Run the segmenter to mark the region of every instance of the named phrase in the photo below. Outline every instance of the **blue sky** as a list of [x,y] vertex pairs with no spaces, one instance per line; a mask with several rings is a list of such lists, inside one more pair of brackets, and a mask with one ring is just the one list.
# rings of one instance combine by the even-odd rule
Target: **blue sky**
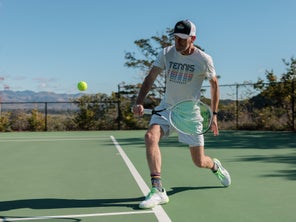
[[77,93],[76,83],[82,79],[89,84],[88,93],[107,93],[108,95],[117,90],[117,85],[122,82],[131,84],[143,81],[139,70],[124,67],[124,54],[128,51],[138,51],[133,42],[138,39],[145,38],[164,33],[167,27],[172,28],[178,20],[191,19],[197,25],[197,44],[203,47],[213,58],[217,73],[221,76],[220,84],[241,83],[245,81],[255,82],[259,78],[264,78],[266,70],[272,70],[279,75],[285,72],[286,68],[281,60],[296,57],[296,30],[295,26],[296,16],[296,0],[211,0],[207,1],[193,0],[181,1],[171,0],[167,1],[153,0],[148,1],[136,0],[110,0],[106,1],[96,0],[0,0],[0,91],[6,86],[15,91],[29,90],[38,91],[47,91],[59,93]]

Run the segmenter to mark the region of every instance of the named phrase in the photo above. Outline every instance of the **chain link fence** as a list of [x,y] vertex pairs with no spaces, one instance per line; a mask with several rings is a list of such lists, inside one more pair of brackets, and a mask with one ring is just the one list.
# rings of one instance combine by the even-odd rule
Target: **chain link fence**
[[[220,100],[218,117],[219,121],[219,128],[225,130],[278,130],[295,131],[295,109],[296,111],[295,102],[296,96],[295,85],[295,81],[288,82],[277,82],[269,84],[265,83],[261,83],[261,89],[258,83],[228,84],[220,85]],[[202,99],[206,101],[206,103],[210,103],[210,86],[204,86],[202,89]],[[268,90],[262,90],[262,86],[268,89],[268,87],[273,87],[277,89],[271,89],[273,94],[268,95]],[[147,99],[145,105],[151,108],[151,99]],[[131,93],[133,96],[138,93],[138,89],[134,89]],[[126,96],[126,92],[121,95]],[[286,93],[280,92],[286,90]],[[118,93],[121,92],[119,87]],[[156,99],[158,102],[161,98]],[[122,89],[126,88],[122,85]],[[160,92],[164,92],[163,88]]]
[[[279,92],[275,92],[275,95],[270,95],[270,97],[274,96],[274,100],[281,100],[283,103],[272,102],[263,97],[261,92],[257,86],[257,84],[250,83],[240,84],[232,84],[220,85],[220,101],[218,117],[221,129],[228,129],[261,130],[280,130],[295,131],[295,120],[296,112],[295,101],[296,97],[295,86],[295,80],[294,82],[284,83],[273,83],[276,84],[283,84],[283,88],[285,88],[289,91],[287,96],[282,96]],[[210,98],[210,87],[206,85],[203,89],[203,96],[206,98]],[[270,86],[266,82],[261,85]]]
[[[131,112],[130,108],[136,97],[139,87],[126,92],[126,86],[119,86],[116,98],[107,102],[99,102],[95,105],[89,104],[84,105],[82,109],[77,103],[72,101],[58,102],[0,102],[0,131],[54,131],[77,130],[119,130],[140,129],[147,128],[150,116],[145,116],[142,118],[135,118]],[[220,101],[218,117],[219,121],[219,128],[223,130],[278,130],[295,131],[295,93],[295,81],[287,85],[283,85],[281,90],[290,90],[285,97],[281,98],[280,91],[276,95],[272,95],[275,101],[279,101],[282,103],[276,103],[273,101],[268,101],[262,97],[262,92],[253,84],[248,83],[244,84],[236,84],[220,85]],[[210,86],[203,86],[202,91],[203,98],[208,104],[210,101]],[[147,104],[150,108],[161,100],[153,93],[152,97],[147,99]],[[163,93],[163,88],[159,90]]]
[[119,129],[118,113],[120,112],[118,101],[98,102],[94,103],[88,102],[79,107],[78,102],[68,101],[62,102],[0,102],[0,132],[21,131],[62,131],[85,130],[115,130]]

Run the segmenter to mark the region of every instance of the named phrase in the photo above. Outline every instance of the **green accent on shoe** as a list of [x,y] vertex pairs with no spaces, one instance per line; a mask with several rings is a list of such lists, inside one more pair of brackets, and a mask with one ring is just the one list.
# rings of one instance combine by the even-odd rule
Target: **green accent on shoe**
[[218,170],[215,172],[213,172],[217,177],[220,181],[223,186],[228,187],[231,183],[231,179],[230,175],[226,169],[224,168],[223,167],[221,163],[218,159],[213,159],[213,160],[218,167]]
[[158,205],[164,204],[169,202],[169,199],[164,188],[162,192],[160,192],[157,188],[153,187],[152,188],[149,193],[146,197],[144,201],[143,201],[139,204],[139,208],[145,209],[149,209],[154,207]]

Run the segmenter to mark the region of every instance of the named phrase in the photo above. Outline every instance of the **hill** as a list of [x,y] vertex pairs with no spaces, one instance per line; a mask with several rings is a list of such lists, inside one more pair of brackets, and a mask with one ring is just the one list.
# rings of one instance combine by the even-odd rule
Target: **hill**
[[4,91],[0,91],[0,102],[69,102],[70,99],[77,98],[83,95],[82,93],[74,94],[59,94],[51,92],[36,92],[28,90],[24,91],[20,91],[2,90]]

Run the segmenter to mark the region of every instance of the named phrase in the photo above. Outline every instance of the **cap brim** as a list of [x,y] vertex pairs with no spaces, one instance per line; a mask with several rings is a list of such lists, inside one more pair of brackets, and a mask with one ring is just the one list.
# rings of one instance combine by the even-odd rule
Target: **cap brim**
[[174,36],[178,36],[180,38],[184,39],[188,39],[190,36],[186,34],[180,33],[174,33]]

